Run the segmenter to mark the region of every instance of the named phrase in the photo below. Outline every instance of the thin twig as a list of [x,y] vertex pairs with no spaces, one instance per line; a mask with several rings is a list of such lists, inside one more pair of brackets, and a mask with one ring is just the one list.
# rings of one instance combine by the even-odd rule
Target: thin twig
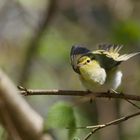
[[[125,98],[124,100],[125,100],[133,106],[137,108],[138,109],[140,109],[140,107],[131,101]],[[111,89],[111,92],[116,94],[120,94],[118,92],[113,89]],[[123,94],[122,92],[121,94]]]
[[104,124],[92,126],[87,126],[84,128],[92,129],[92,131],[86,135],[86,137],[82,140],[87,140],[97,131],[104,128],[109,126],[112,125],[116,125],[131,118],[136,116],[140,115],[140,111],[135,113],[134,113],[130,115],[128,115],[124,117],[122,117],[118,119],[114,120]]
[[125,99],[126,101],[138,109],[140,109],[140,106],[137,105],[131,101],[127,99]]
[[110,93],[106,92],[93,92],[89,93],[88,91],[72,90],[61,90],[55,89],[51,90],[47,90],[43,89],[45,90],[39,89],[35,90],[31,89],[27,89],[23,87],[19,86],[18,88],[19,88],[21,94],[24,95],[28,96],[35,95],[58,95],[63,96],[61,95],[66,96],[84,96],[88,97],[89,95],[89,98],[95,97],[102,98],[117,98],[131,100],[140,101],[140,97],[139,95],[125,94],[123,93],[122,95],[121,93],[119,94]]

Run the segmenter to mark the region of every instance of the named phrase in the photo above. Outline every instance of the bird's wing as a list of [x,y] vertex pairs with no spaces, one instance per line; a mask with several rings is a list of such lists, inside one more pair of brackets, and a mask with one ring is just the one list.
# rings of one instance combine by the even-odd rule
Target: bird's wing
[[85,55],[91,57],[91,59],[93,59],[97,60],[104,69],[108,71],[115,67],[116,67],[122,62],[127,60],[136,55],[140,54],[140,52],[133,53],[120,55],[119,52],[123,46],[121,45],[106,44],[103,44],[99,45],[97,50],[91,52],[91,51],[84,47],[78,45],[74,45],[71,50],[70,56],[71,60],[71,64],[75,72],[80,73],[78,68],[77,66],[77,62],[80,57]]
[[99,50],[104,50],[102,51],[104,55],[105,53],[107,57],[112,58],[116,61],[125,61],[136,55],[140,54],[140,52],[133,53],[121,55],[120,56],[119,52],[123,46],[121,45],[115,45],[107,44],[109,45],[106,44],[102,44],[104,45],[99,45]]
[[109,70],[117,66],[122,62],[127,60],[136,55],[140,54],[140,52],[128,54],[120,55],[119,52],[123,46],[121,45],[120,45],[104,44],[103,45],[99,45],[98,48],[98,50],[92,52],[95,56],[96,54],[96,57],[101,64],[101,66],[107,70]]
[[118,53],[121,49],[123,46],[123,45],[109,44],[99,44],[98,46],[98,50],[102,50],[110,52]]
[[99,61],[101,66],[106,70],[108,70],[106,71],[110,70],[115,67],[121,63],[121,61],[117,61],[116,59],[119,55],[119,51],[122,47],[122,46],[107,44],[101,44],[103,45],[99,45],[97,50],[93,51],[92,52],[92,53],[97,61]]
[[131,58],[132,57],[137,55],[140,54],[140,52],[135,52],[137,53],[133,53],[121,55],[117,58],[115,59],[118,61],[125,61]]
[[91,51],[86,48],[79,45],[74,45],[74,47],[73,45],[71,49],[70,56],[71,64],[75,72],[80,73],[78,68],[77,67],[77,62],[79,58],[83,55],[84,55],[90,52]]
[[103,44],[98,46],[99,49],[98,50],[102,52],[102,54],[106,55],[106,57],[113,59],[116,61],[118,61],[116,59],[120,56],[119,52],[123,46],[121,45],[107,44]]

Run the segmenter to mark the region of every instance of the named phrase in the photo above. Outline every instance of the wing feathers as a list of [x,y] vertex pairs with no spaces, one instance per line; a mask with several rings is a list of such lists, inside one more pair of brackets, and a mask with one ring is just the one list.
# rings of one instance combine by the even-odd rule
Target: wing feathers
[[88,49],[83,47],[79,45],[75,45],[73,46],[72,47],[70,54],[71,64],[75,72],[79,73],[79,71],[77,67],[77,62],[80,57],[85,54],[91,51],[89,50]]
[[95,57],[95,59],[99,61],[102,67],[106,69],[107,70],[109,70],[119,65],[120,63],[129,59],[132,57],[136,56],[136,55],[140,54],[140,52],[133,53],[120,55],[119,52],[123,46],[124,45],[119,45],[105,44],[101,44],[103,45],[99,45],[97,50],[91,52],[91,51],[84,47],[78,45],[74,45],[71,50],[70,56],[71,60],[71,64],[75,72],[80,73],[77,66],[77,62],[80,57],[84,55],[90,55]]
[[102,50],[110,52],[118,53],[121,49],[123,46],[123,45],[109,44],[100,44],[98,47],[99,50]]
[[[137,55],[140,54],[140,52],[128,54],[121,55],[120,56],[119,51],[122,49],[123,45],[116,45],[106,44],[102,44],[104,45],[99,45],[99,47],[98,48],[102,50],[98,50],[101,52],[107,56],[105,57],[111,58],[115,61],[125,61],[131,58],[132,57]],[[96,51],[95,52],[97,55]]]
[[117,58],[115,59],[118,61],[125,61],[131,58],[132,57],[136,56],[136,55],[140,54],[140,52],[136,52],[138,53],[134,53],[121,55]]

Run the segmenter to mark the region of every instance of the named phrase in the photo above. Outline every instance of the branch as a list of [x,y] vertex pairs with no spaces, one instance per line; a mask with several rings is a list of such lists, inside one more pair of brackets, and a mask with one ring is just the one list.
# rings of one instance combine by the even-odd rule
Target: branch
[[19,89],[21,94],[26,95],[24,96],[39,95],[58,95],[63,96],[61,95],[68,96],[87,96],[85,97],[89,96],[91,98],[97,97],[100,98],[117,98],[131,100],[140,101],[140,97],[139,95],[123,94],[125,93],[121,94],[123,93],[118,94],[106,92],[93,92],[85,91],[75,90],[77,91],[73,90],[61,90],[55,89],[51,90],[47,90],[37,89],[39,90],[27,89],[23,87],[19,86],[18,87]]
[[[130,115],[128,115],[124,117],[114,120],[104,124],[92,126],[88,126],[84,128],[92,129],[93,130],[89,133],[87,135],[84,139],[84,140],[88,140],[93,134],[99,130],[109,126],[112,125],[116,125],[131,118],[136,116],[140,115],[140,111],[135,113],[134,113]],[[85,127],[80,127],[83,128]]]
[[17,130],[14,125],[11,118],[9,113],[6,107],[2,101],[0,101],[0,121],[1,123],[4,127],[9,135],[9,136],[11,139],[12,140],[21,140],[21,138],[18,133]]
[[28,48],[24,64],[21,72],[21,76],[19,80],[19,82],[25,85],[28,80],[29,76],[31,72],[31,67],[33,60],[34,60],[39,47],[39,44],[40,40],[44,34],[45,31],[50,24],[53,17],[53,16],[55,9],[55,0],[48,0],[47,4],[46,2],[46,7],[44,8],[46,8],[43,14],[44,14],[42,18],[41,17],[41,21],[39,21],[39,27],[37,28],[35,33],[34,34],[33,38],[29,44],[29,48]]
[[44,138],[43,129],[43,118],[32,109],[24,99],[23,97],[19,95],[19,91],[17,89],[6,75],[0,70],[0,112],[0,120],[3,125],[9,134],[10,135],[14,138],[16,137],[17,140],[49,140],[46,138]]

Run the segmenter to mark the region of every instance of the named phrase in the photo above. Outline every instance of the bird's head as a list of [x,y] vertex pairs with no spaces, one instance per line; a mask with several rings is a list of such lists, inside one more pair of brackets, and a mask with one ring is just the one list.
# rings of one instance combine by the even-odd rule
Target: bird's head
[[86,68],[84,69],[89,68],[93,68],[96,67],[94,68],[100,67],[100,65],[98,61],[96,60],[95,59],[95,58],[88,56],[83,56],[81,57],[80,57],[77,63],[78,68],[80,69],[81,68]]

